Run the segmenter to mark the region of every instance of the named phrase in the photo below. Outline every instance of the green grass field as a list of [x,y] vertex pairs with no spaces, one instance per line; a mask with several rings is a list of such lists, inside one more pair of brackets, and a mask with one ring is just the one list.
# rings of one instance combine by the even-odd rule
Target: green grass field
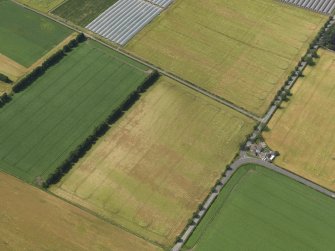
[[12,101],[0,110],[0,169],[23,179],[29,182],[33,182],[37,176],[45,178],[81,143],[92,133],[94,128],[107,118],[109,114],[123,102],[125,98],[137,88],[148,75],[147,68],[124,58],[99,44],[92,41],[87,41],[74,50],[55,66],[51,68],[28,88],[22,92],[15,95]]
[[40,58],[46,53],[72,33],[71,30],[61,25],[35,13],[21,7],[10,1],[2,0],[0,3],[0,53],[10,58],[23,66],[28,67]]
[[55,8],[64,2],[66,0],[19,0],[17,1],[28,6],[36,9],[40,11],[47,12]]
[[289,102],[282,104],[282,108],[275,113],[268,125],[269,130],[263,133],[264,138],[271,148],[279,151],[280,155],[275,162],[279,165],[285,168],[317,183],[331,190],[335,191],[335,123],[335,62],[335,53],[333,52],[320,49],[318,52],[320,58],[315,66],[306,68],[304,72],[304,77],[298,80],[292,90],[292,95]]
[[196,251],[243,250],[254,251],[265,250],[269,251],[278,250],[294,251],[299,250],[309,251],[316,250],[333,250],[333,237],[335,226],[335,200],[324,195],[293,180],[257,165],[247,165],[238,170],[224,188],[221,193],[182,250]]
[[200,202],[205,198],[225,167],[233,158],[239,148],[239,144],[252,129],[254,122],[250,119],[177,83],[170,79],[162,77],[110,130],[76,166],[56,185],[51,188],[52,192],[82,206],[86,207],[123,226],[141,236],[159,243],[167,248],[172,245],[176,237],[180,233]]
[[81,26],[85,26],[91,22],[105,10],[116,2],[118,0],[68,0],[63,4],[52,12],[52,13],[70,21]]
[[186,1],[176,0],[170,7],[132,39],[126,47],[127,50],[144,59],[164,69],[180,76],[258,115],[264,114],[279,88],[305,52],[310,42],[328,18],[322,15],[281,3],[275,0],[255,0],[251,1],[241,0],[230,1],[216,0],[190,0]]

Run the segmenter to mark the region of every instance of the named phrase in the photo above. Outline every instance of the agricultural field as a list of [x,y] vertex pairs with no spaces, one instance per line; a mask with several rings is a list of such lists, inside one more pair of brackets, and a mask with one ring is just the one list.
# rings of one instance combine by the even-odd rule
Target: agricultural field
[[11,84],[5,83],[0,81],[0,95],[6,92],[7,94],[11,93],[12,89],[12,87],[15,83],[17,81],[21,78],[26,74],[33,71],[38,66],[42,65],[45,60],[53,55],[58,51],[62,49],[64,45],[68,44],[69,42],[77,37],[78,33],[74,32],[69,36],[61,42],[54,47],[40,58],[27,68],[21,65],[9,58],[1,54],[0,55],[0,73],[5,75],[6,76],[11,80]]
[[142,0],[119,0],[118,2],[109,8],[100,15],[85,27],[88,29],[111,41],[120,45],[125,45],[129,40],[158,15],[169,5],[172,3],[172,0],[160,0],[153,2]]
[[290,4],[294,4],[300,7],[309,9],[315,11],[330,15],[331,14],[332,14],[335,9],[335,0],[330,0],[326,1],[322,0],[310,0],[304,1],[286,0],[281,0],[284,2]]
[[13,81],[17,80],[17,79],[25,73],[27,72],[27,68],[21,65],[7,57],[1,54],[0,55],[0,73],[4,74],[10,78]]
[[44,12],[48,12],[61,5],[65,0],[16,0],[19,2],[30,7],[38,10]]
[[184,247],[183,250],[202,251],[212,251],[225,250],[269,250],[331,250],[333,246],[333,236],[335,225],[335,200],[301,184],[289,178],[257,165],[248,165],[240,168],[226,185]]
[[52,13],[70,21],[76,24],[84,27],[88,24],[109,7],[114,4],[118,0],[67,0],[67,1],[52,12]]
[[[26,73],[28,69],[19,64],[7,57],[1,54],[0,55],[0,74],[3,74],[9,78],[13,82],[17,80],[18,78]],[[11,84],[5,83],[1,81],[0,82],[0,95],[5,92],[9,93],[11,89]]]
[[71,34],[71,30],[61,25],[33,12],[23,8],[20,6],[10,1],[2,0],[0,3],[0,40],[1,42],[0,53],[5,56],[16,62],[24,67],[28,67]]
[[74,203],[90,209],[115,223],[124,227],[144,238],[158,243],[166,248],[172,245],[177,235],[182,231],[192,214],[207,195],[215,182],[238,151],[240,142],[244,140],[246,135],[251,132],[254,121],[167,78],[163,77],[141,97],[141,98],[107,133],[59,183],[51,188],[52,192]]
[[281,86],[321,27],[328,20],[326,16],[272,0],[257,0],[251,1],[239,0],[233,1],[211,0],[193,0],[185,1],[177,0],[171,6],[133,38],[124,48],[130,52],[160,67],[200,86],[258,115],[263,115],[271,102],[280,86]]
[[324,50],[318,50],[320,58],[315,66],[307,68],[304,73],[304,77],[299,79],[292,90],[293,95],[288,103],[283,103],[283,109],[279,109],[275,114],[268,125],[269,130],[263,134],[266,141],[270,147],[280,152],[280,156],[276,160],[276,164],[315,182],[331,190],[335,191],[335,133],[335,125],[334,121],[335,113],[335,87],[334,83],[335,75],[335,53]]
[[122,251],[137,250],[147,250],[149,251],[160,250],[155,246],[88,213],[58,198],[36,188],[22,182],[13,177],[0,172],[0,194],[1,198],[0,209],[0,250],[89,250],[118,250]]
[[47,70],[45,74],[39,78],[26,90],[14,95],[13,100],[0,109],[0,169],[29,182],[35,182],[39,180],[45,180],[70,154],[80,144],[91,134],[95,128],[99,125],[132,93],[138,88],[150,74],[147,68],[128,59],[95,42],[89,40],[68,54],[61,62]]

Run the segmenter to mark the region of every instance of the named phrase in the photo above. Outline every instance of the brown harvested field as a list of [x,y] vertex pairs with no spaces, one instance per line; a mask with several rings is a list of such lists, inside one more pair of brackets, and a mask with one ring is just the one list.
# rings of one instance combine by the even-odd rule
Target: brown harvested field
[[[44,62],[47,58],[51,56],[59,50],[63,48],[69,41],[75,38],[78,34],[77,32],[74,32],[49,51],[39,59],[27,68],[21,65],[13,60],[9,58],[4,55],[0,54],[0,73],[2,73],[9,77],[13,82],[17,81],[19,79],[29,72],[33,71],[33,70]],[[0,81],[0,96],[3,92],[10,93],[12,88],[12,85],[4,83]]]
[[112,225],[58,198],[36,188],[22,182],[13,177],[0,172],[0,250],[22,250],[43,251],[47,250],[60,251],[74,251],[85,250],[90,251],[97,250],[122,250],[126,251],[133,250],[160,250],[160,249],[139,238]]
[[133,38],[126,47],[128,51],[158,66],[198,85],[260,116],[264,114],[278,90],[306,50],[316,34],[326,20],[326,16],[289,5],[284,4],[276,0],[236,0],[232,1],[214,0],[176,0],[171,6]]
[[330,189],[335,191],[335,104],[335,53],[324,50],[319,50],[320,58],[315,66],[307,68],[304,73],[305,77],[300,78],[292,90],[293,95],[288,103],[285,103],[283,109],[278,110],[270,122],[269,127],[270,131],[263,134],[268,144],[274,149],[279,151],[281,155],[276,161],[277,164],[287,169]]
[[[0,73],[4,74],[9,77],[12,81],[15,81],[20,77],[26,73],[28,69],[14,61],[7,57],[1,54],[0,55]],[[11,85],[4,83],[3,84],[0,80],[0,95],[4,92],[10,92],[11,88]]]
[[167,248],[172,245],[176,237],[182,231],[192,214],[207,195],[227,165],[238,151],[239,145],[252,130],[254,122],[248,118],[185,87],[167,78],[162,77],[109,131],[67,175],[55,186],[50,190],[58,195],[90,209],[144,237],[157,242]]
[[27,70],[28,69],[21,65],[7,57],[1,54],[0,55],[0,73],[4,74],[10,78],[11,80],[15,81],[27,71]]

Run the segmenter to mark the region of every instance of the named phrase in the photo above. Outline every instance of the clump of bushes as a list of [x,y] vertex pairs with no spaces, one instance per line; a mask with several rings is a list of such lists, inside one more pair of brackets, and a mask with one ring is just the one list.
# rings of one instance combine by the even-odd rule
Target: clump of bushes
[[322,46],[324,46],[328,48],[328,49],[335,50],[335,27],[333,24],[325,33],[322,40]]
[[10,96],[6,93],[5,93],[1,95],[0,98],[0,107],[2,107],[11,100],[11,96]]
[[9,76],[3,75],[5,74],[0,73],[0,81],[7,83],[12,83],[12,81],[7,77]]

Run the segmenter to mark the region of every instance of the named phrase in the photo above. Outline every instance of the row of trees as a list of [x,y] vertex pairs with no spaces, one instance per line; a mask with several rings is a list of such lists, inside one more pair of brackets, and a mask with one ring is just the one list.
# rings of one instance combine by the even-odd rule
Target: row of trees
[[303,66],[305,63],[310,66],[314,66],[315,64],[314,58],[315,59],[320,57],[317,53],[317,47],[324,45],[325,42],[330,33],[334,32],[333,36],[334,48],[335,46],[335,27],[333,26],[329,27],[330,23],[333,19],[331,16],[326,23],[321,29],[315,38],[311,43],[306,53],[301,59],[296,67],[285,82],[284,86],[280,89],[271,104],[272,105],[276,105],[279,107],[283,101],[289,101],[289,96],[293,95],[290,92],[290,88],[292,84],[292,81],[296,80],[299,77],[304,77],[302,72],[304,67]]
[[[326,24],[321,29],[315,38],[310,45],[306,55],[302,57],[298,65],[285,82],[284,86],[278,91],[271,105],[275,105],[280,106],[281,102],[290,100],[288,99],[292,94],[290,91],[291,81],[299,77],[302,77],[303,63],[305,62],[311,66],[315,65],[314,59],[319,57],[317,53],[316,46],[323,45],[331,49],[335,50],[335,26],[328,27],[330,23],[333,19],[333,17],[330,17]],[[247,135],[245,142],[241,143],[240,148],[242,150],[246,150],[246,142],[250,141],[253,142],[257,139],[257,137],[261,137],[261,131],[268,130],[267,124],[263,124],[257,125],[253,129],[259,133],[256,138],[251,140],[253,134]],[[185,229],[186,230],[188,226],[195,224],[194,219],[199,218],[199,211],[204,210],[203,204],[200,204],[197,211],[193,213],[192,219],[190,218],[187,225]],[[221,184],[221,180],[217,180],[210,193],[205,200],[206,201],[208,197],[211,193],[218,192],[216,187]],[[222,177],[226,177],[226,171],[231,170],[231,166],[227,165],[225,172],[222,173]],[[182,241],[182,233],[176,238],[176,242]]]
[[25,89],[26,88],[42,75],[46,72],[46,70],[56,64],[62,59],[63,59],[66,54],[76,47],[81,43],[85,41],[86,39],[85,35],[81,32],[76,38],[72,40],[60,50],[58,51],[48,58],[39,66],[16,83],[13,87],[13,92],[17,93]]
[[322,39],[322,46],[326,47],[327,48],[335,51],[335,27],[333,24],[325,33],[323,38]]
[[[314,59],[320,57],[317,53],[318,47],[324,45],[325,41],[333,41],[335,48],[335,27],[330,25],[333,20],[333,17],[330,17],[328,21],[325,24],[320,30],[317,35],[314,39],[310,44],[308,49],[305,55],[301,59],[298,64],[288,77],[281,89],[277,91],[276,95],[271,103],[271,107],[272,106],[280,107],[283,101],[289,101],[289,97],[293,94],[289,91],[295,81],[300,77],[303,77],[303,71],[306,64],[314,67],[315,63]],[[262,132],[266,127],[266,125],[261,127],[257,126],[254,128],[255,130],[253,134],[249,135],[247,141],[254,142],[260,137]],[[240,150],[246,150],[245,142],[240,145]],[[256,135],[256,137],[253,136]]]
[[[325,41],[329,40],[327,38],[329,34],[328,35],[329,31],[331,33],[334,28],[334,25],[332,25],[334,18],[335,17],[331,16],[329,18],[322,28],[321,28],[316,36],[312,42],[310,46],[310,50],[311,49],[317,44],[323,46],[325,46]],[[333,42],[335,43],[334,39]]]
[[74,151],[72,151],[65,161],[59,166],[56,168],[55,172],[51,174],[43,184],[43,188],[48,188],[50,185],[58,183],[63,176],[71,169],[74,164],[78,162],[97,141],[97,140],[107,132],[111,125],[117,121],[139,98],[142,92],[145,92],[159,77],[158,71],[155,71],[151,74],[150,74],[140,87],[128,96],[122,104],[116,109],[112,111],[110,115],[93,130],[92,134],[87,137]]
[[[219,179],[217,179],[215,184],[214,185],[211,189],[209,193],[206,197],[202,203],[198,204],[198,206],[197,210],[193,212],[192,216],[188,221],[183,232],[182,232],[176,237],[175,242],[176,243],[181,242],[183,241],[182,237],[185,232],[189,226],[195,226],[197,222],[199,224],[201,219],[200,218],[200,212],[203,210],[205,210],[209,208],[212,204],[209,205],[208,208],[207,208],[204,206],[206,201],[207,201],[212,194],[212,193],[216,193],[220,192],[220,189],[218,189],[218,186],[222,186],[223,184],[221,180],[221,178],[222,178],[227,176],[226,175],[227,171],[231,171],[232,169],[229,164],[228,166],[227,164],[226,168]],[[212,201],[213,204],[217,197]],[[198,222],[195,221],[198,220]]]

